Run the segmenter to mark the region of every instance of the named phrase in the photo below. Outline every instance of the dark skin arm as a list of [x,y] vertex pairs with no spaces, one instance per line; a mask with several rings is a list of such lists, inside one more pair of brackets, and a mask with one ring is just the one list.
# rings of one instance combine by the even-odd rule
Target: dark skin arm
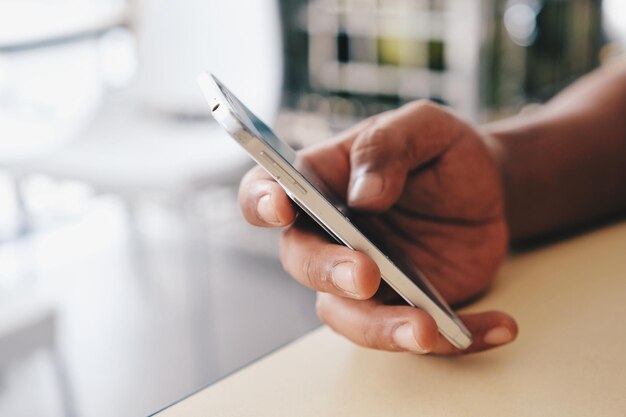
[[512,240],[523,240],[565,230],[626,212],[626,65],[615,65],[595,72],[577,82],[535,113],[520,116],[485,126],[482,131],[493,138],[493,149],[502,171],[506,202],[507,220]]
[[[515,240],[531,238],[584,224],[626,210],[626,66],[600,70],[582,80],[533,114],[515,117],[477,129],[445,109],[428,102],[416,102],[365,121],[336,138],[300,152],[337,195],[344,197],[353,209],[371,213],[386,229],[385,239],[402,248],[450,303],[464,302],[487,290],[506,252],[510,236]],[[295,222],[296,212],[285,192],[258,166],[247,174],[240,187],[240,202],[243,214],[251,224],[264,227],[286,227],[281,240],[281,260],[285,268],[296,280],[318,291],[317,312],[326,324],[357,344],[377,349],[418,353],[455,354],[485,350],[511,342],[518,334],[514,319],[502,312],[493,311],[460,316],[476,339],[468,351],[460,352],[439,335],[433,319],[421,310],[406,306],[389,306],[372,299],[381,281],[377,265],[363,254],[331,242],[326,235]]]

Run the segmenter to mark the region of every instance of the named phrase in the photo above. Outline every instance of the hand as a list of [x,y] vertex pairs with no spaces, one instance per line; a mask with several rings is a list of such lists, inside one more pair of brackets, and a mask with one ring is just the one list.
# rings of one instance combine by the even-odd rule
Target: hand
[[[307,149],[300,154],[337,195],[344,198],[352,209],[371,213],[388,231],[385,239],[406,252],[448,302],[459,303],[473,298],[486,291],[506,252],[507,230],[504,215],[503,193],[499,171],[483,137],[476,130],[441,107],[426,101],[419,101],[366,120],[335,139]],[[383,350],[446,354],[462,353],[441,336],[433,319],[422,310],[408,306],[386,305],[372,298],[380,285],[380,273],[376,264],[364,254],[331,242],[326,233],[303,226],[301,221],[296,222],[296,210],[282,188],[260,167],[255,167],[242,180],[239,198],[244,217],[253,225],[268,227],[286,227],[281,237],[280,254],[284,269],[300,282],[318,291],[317,311],[321,319],[332,328],[357,344]],[[512,341],[516,337],[517,327],[513,319],[500,311],[465,315],[461,318],[474,336],[474,343],[466,352],[480,351]]]

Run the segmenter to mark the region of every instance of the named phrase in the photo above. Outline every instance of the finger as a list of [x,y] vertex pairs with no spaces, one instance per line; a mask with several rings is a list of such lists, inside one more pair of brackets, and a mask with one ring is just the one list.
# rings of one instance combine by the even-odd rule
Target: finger
[[372,300],[360,301],[345,299],[326,294],[318,294],[317,311],[321,319],[337,332],[359,345],[376,349],[392,351],[405,351],[422,354],[427,353],[446,355],[466,354],[490,349],[513,341],[517,334],[517,326],[512,318],[503,313],[493,312],[465,315],[462,319],[474,336],[474,343],[466,350],[457,349],[439,333],[435,321],[425,311],[409,306],[388,306]]
[[296,212],[288,196],[278,183],[273,180],[269,174],[260,167],[257,166],[249,171],[242,180],[239,191],[239,202],[241,211],[248,222],[256,226],[269,227],[279,227],[289,225],[295,220]]
[[315,231],[306,229],[296,224],[283,232],[280,243],[280,253],[281,261],[286,271],[302,284],[319,291],[357,299],[367,299],[374,295],[380,283],[380,272],[376,264],[367,255],[337,244],[329,243],[327,239]]
[[518,332],[518,328],[514,319],[505,313],[496,311],[479,313],[459,316],[473,336],[473,343],[467,350],[461,350],[451,345],[443,336],[439,336],[434,352],[443,355],[452,355],[477,352],[486,350],[510,343],[517,337]]
[[389,351],[406,351],[422,354],[429,353],[436,347],[438,339],[438,330],[435,322],[425,311],[409,306],[388,306],[373,300],[361,301],[348,299],[320,293],[318,297],[316,306],[319,317],[334,330],[358,345],[370,348]]
[[377,212],[386,210],[398,200],[404,187],[408,172],[429,162],[446,151],[458,135],[460,123],[456,118],[441,107],[428,101],[419,101],[403,107],[378,119],[368,127],[362,130],[353,142],[350,153],[351,171],[348,199],[351,206],[359,209]]
[[331,139],[307,148],[298,153],[299,162],[305,165],[313,171],[323,182],[325,187],[330,189],[334,194],[345,201],[350,175],[350,149],[354,141],[359,133],[375,122],[380,115],[376,115],[360,122]]

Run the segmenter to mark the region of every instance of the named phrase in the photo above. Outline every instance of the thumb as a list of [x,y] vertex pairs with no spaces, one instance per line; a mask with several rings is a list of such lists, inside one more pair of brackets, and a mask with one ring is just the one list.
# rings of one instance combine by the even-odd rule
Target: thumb
[[408,165],[402,154],[407,152],[400,146],[403,141],[399,140],[399,133],[392,128],[379,126],[366,129],[358,135],[353,144],[350,155],[351,163],[351,173],[348,196],[348,202],[351,207],[374,212],[382,212],[391,207],[399,198],[403,190],[408,172]]
[[379,212],[387,210],[397,202],[403,192],[409,172],[429,162],[446,151],[457,134],[459,123],[452,115],[437,105],[422,100],[404,106],[380,119],[360,132],[356,137],[350,149],[350,160],[351,170],[348,194],[348,202],[351,207],[366,211]]

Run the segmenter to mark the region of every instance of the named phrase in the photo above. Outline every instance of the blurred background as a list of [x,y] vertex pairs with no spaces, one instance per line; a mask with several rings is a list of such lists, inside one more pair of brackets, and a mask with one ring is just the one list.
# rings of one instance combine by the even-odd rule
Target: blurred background
[[577,78],[596,67],[624,57],[626,38],[626,2],[613,0],[178,0],[0,0],[0,333],[0,416],[146,416],[317,327],[313,293],[295,283],[283,272],[277,257],[277,231],[254,229],[243,222],[236,203],[237,183],[252,163],[212,121],[194,80],[199,71],[210,69],[296,149],[320,141],[363,118],[423,97],[448,105],[474,123],[498,119],[540,105]]

